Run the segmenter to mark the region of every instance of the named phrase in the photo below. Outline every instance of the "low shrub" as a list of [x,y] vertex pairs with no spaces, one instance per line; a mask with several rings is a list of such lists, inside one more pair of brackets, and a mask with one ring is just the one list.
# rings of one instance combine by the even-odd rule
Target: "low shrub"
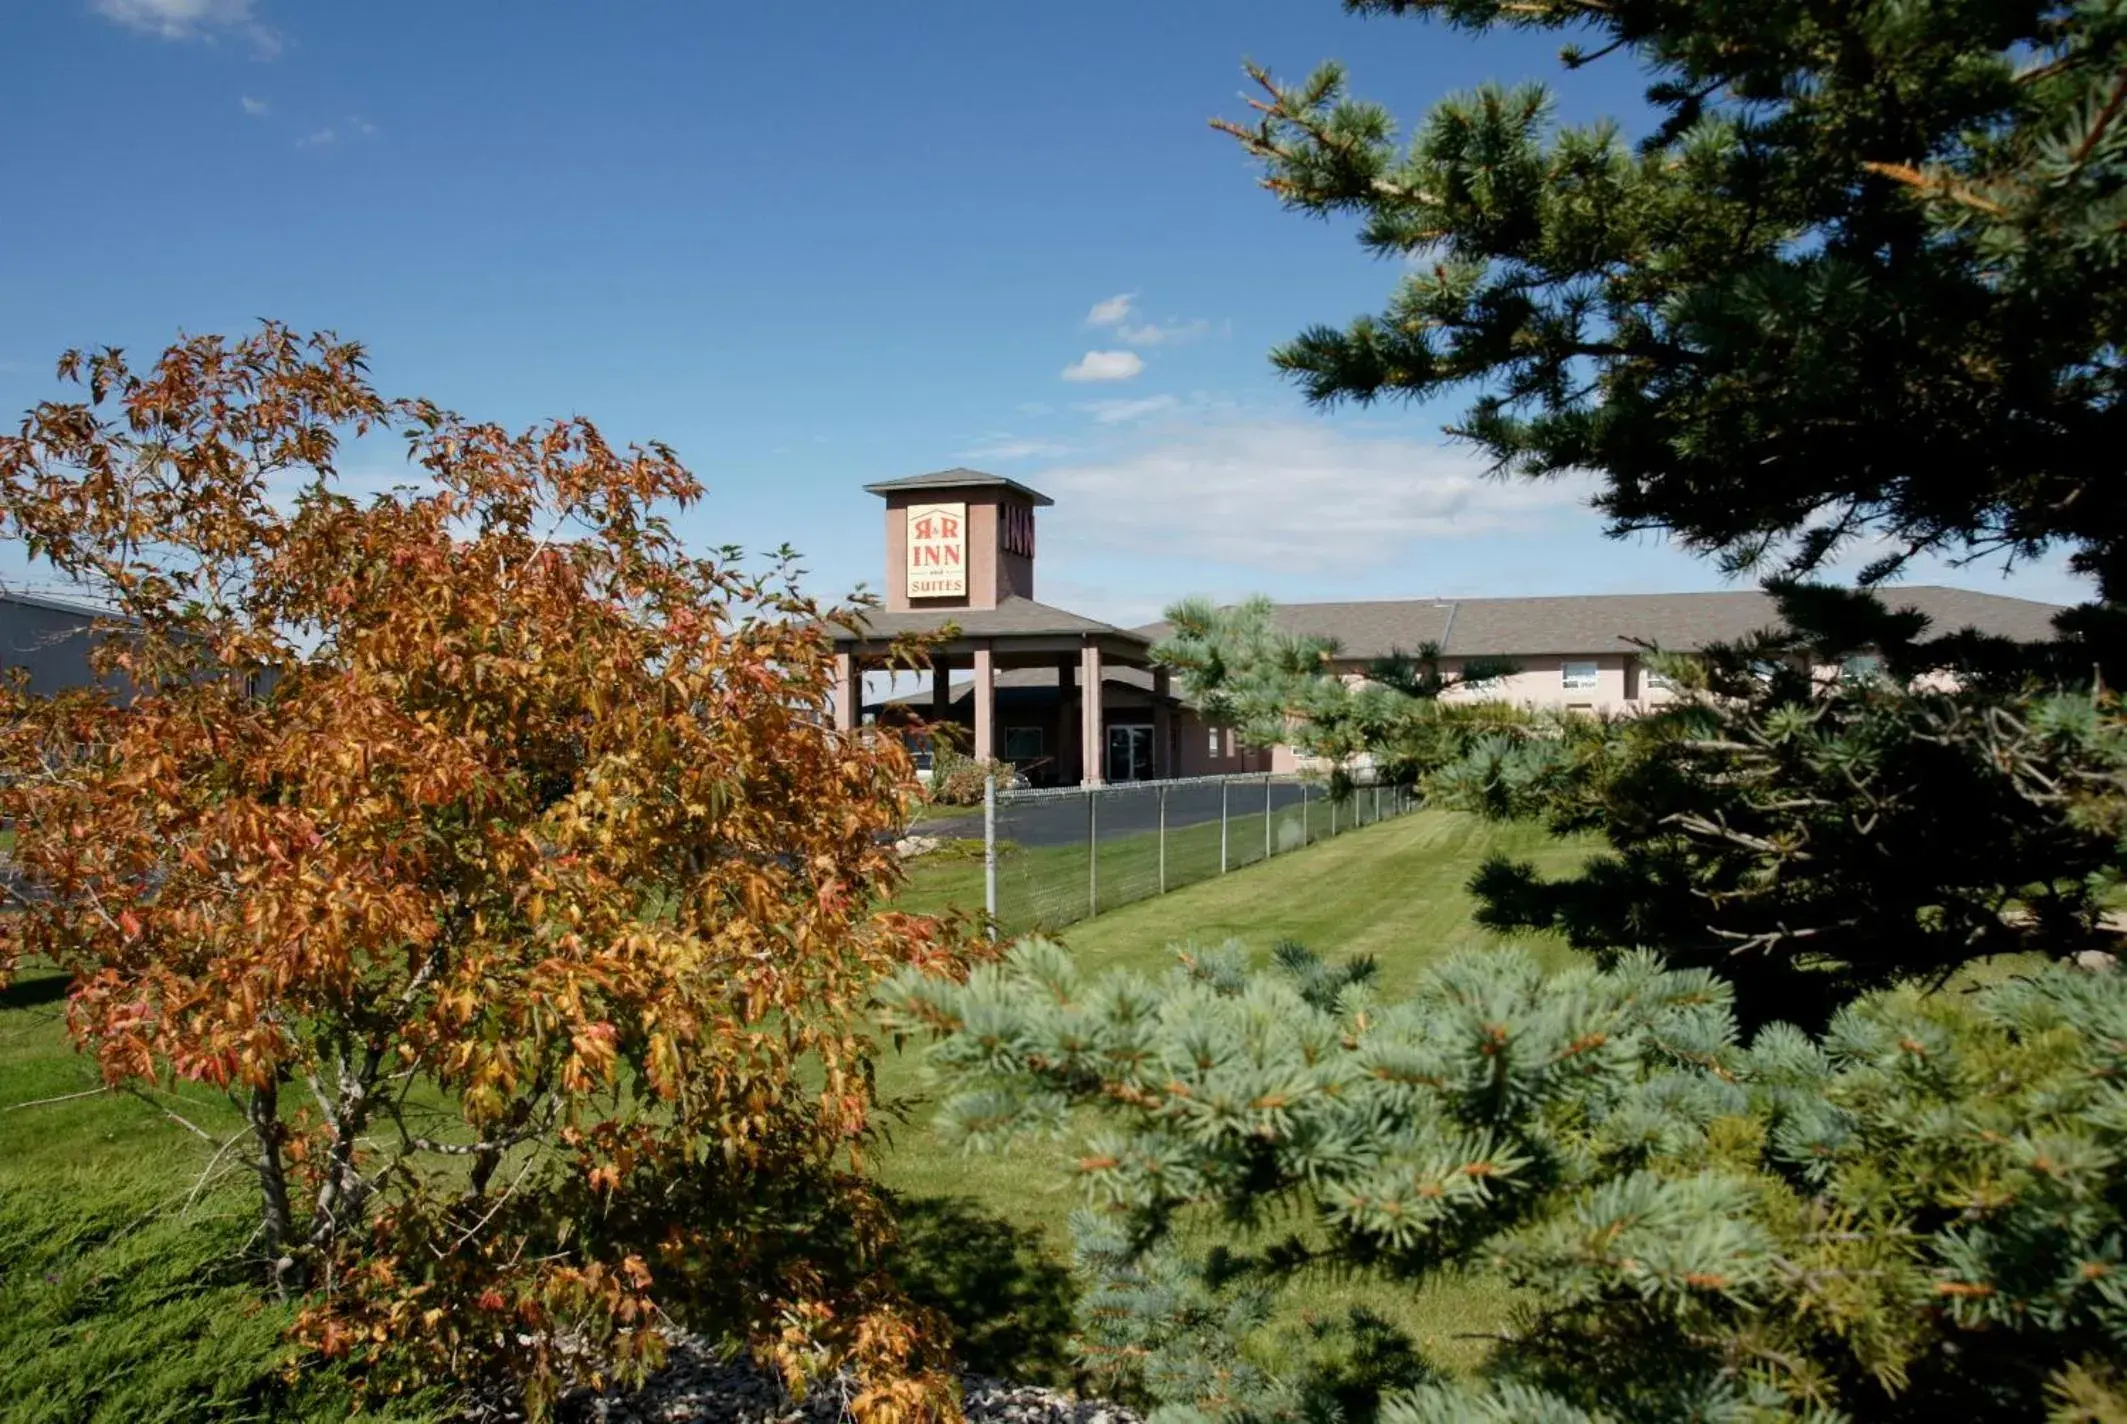
[[[1819,1038],[1780,1024],[1741,1040],[1729,984],[1703,969],[1668,970],[1646,953],[1545,978],[1526,954],[1501,950],[1450,959],[1400,1001],[1377,995],[1369,961],[1332,965],[1288,944],[1274,972],[1253,971],[1235,948],[1188,952],[1163,980],[1124,973],[1087,981],[1057,945],[1033,939],[961,982],[904,974],[884,992],[885,1016],[898,1031],[937,1035],[928,1059],[949,1085],[941,1129],[970,1148],[997,1148],[1023,1132],[1083,1133],[1075,1165],[1088,1205],[1074,1217],[1083,1352],[1090,1368],[1162,1405],[1161,1422],[1378,1416],[1395,1424],[1497,1421],[2027,1420],[2127,1418],[2127,1097],[2127,975],[2057,968],[1962,995],[1891,991],[1850,1004]],[[1395,1369],[1355,1379],[1354,1341],[1325,1341],[1326,1360],[1266,1343],[1277,1295],[1302,1277],[1357,1276],[1398,1292],[1471,1268],[1503,1273],[1522,1302],[1477,1381],[1459,1384],[1377,1339],[1356,1353]]]
[[1010,764],[995,760],[979,760],[951,748],[941,747],[934,752],[928,795],[933,804],[956,806],[980,805],[984,802],[986,782],[994,775],[1000,787],[1009,785],[1013,770]]

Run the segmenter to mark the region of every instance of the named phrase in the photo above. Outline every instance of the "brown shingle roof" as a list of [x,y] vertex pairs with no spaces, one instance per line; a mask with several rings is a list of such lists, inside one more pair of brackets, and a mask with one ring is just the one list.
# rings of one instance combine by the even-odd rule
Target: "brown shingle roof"
[[[1758,589],[1686,593],[1286,604],[1276,608],[1277,623],[1288,632],[1334,638],[1345,659],[1371,659],[1433,642],[1450,656],[1519,655],[1614,652],[1636,639],[1673,651],[1691,651],[1778,625],[1776,604]],[[1884,601],[1893,608],[1912,607],[1929,617],[1931,633],[1941,635],[1967,628],[2028,642],[2050,640],[2056,605],[1995,594],[1936,586],[1914,586],[1883,590]],[[1170,631],[1163,621],[1134,630],[1155,642]]]
[[[1145,642],[1143,635],[1015,595],[1006,595],[995,609],[925,609],[894,612],[876,610],[860,615],[858,622],[867,640],[885,641],[914,634],[934,632],[950,624],[957,625],[964,637],[1105,635],[1133,642]],[[837,633],[837,641],[850,641],[847,634]]]
[[1025,497],[1036,505],[1045,507],[1054,504],[1051,498],[1010,478],[963,467],[868,484],[863,487],[866,492],[882,495],[905,491],[960,488],[1004,488]]

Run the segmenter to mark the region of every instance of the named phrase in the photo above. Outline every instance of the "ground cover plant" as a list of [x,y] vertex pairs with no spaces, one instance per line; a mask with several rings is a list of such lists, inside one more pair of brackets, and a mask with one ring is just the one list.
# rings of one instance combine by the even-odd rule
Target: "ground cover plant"
[[[1666,970],[1648,953],[1546,977],[1530,956],[1501,951],[1464,955],[1432,968],[1407,995],[1380,992],[1370,960],[1329,961],[1287,944],[1267,972],[1232,948],[1186,951],[1168,973],[1087,976],[1061,947],[1035,938],[961,982],[906,974],[884,993],[892,1021],[936,1040],[929,1059],[952,1085],[940,1129],[978,1150],[1030,1133],[1065,1134],[1086,1207],[1074,1217],[1083,1357],[1107,1386],[1142,1390],[1167,1422],[1365,1417],[1417,1421],[2116,1419],[2127,1406],[2127,1237],[2120,1075],[2127,1066],[2127,976],[2054,968],[1957,996],[1903,990],[1850,1004],[1819,1040],[1782,1025],[1741,1040],[1728,984],[1705,970]],[[1451,1380],[1430,1360],[1389,1350],[1372,1315],[1303,1343],[1267,1332],[1284,1291],[1312,1276],[1359,1273],[1389,1293],[1475,1266],[1500,1271],[1520,1294],[1476,1380]]]
[[[63,1022],[67,978],[51,969],[30,968],[0,994],[0,1422],[34,1424],[52,1421],[187,1421],[347,1416],[354,1404],[345,1376],[327,1367],[284,1375],[294,1308],[263,1299],[244,1250],[256,1222],[256,1203],[240,1184],[225,1181],[194,1190],[215,1149],[200,1133],[220,1138],[240,1129],[241,1119],[212,1093],[191,1088],[100,1091],[95,1067],[70,1047]],[[435,1401],[400,1399],[378,1412],[386,1419],[428,1419]]]
[[[1373,957],[1385,992],[1406,992],[1438,957],[1511,942],[1477,924],[1466,883],[1489,855],[1502,854],[1564,873],[1592,848],[1584,838],[1555,838],[1533,823],[1496,823],[1465,814],[1421,811],[1068,926],[1059,935],[1087,976],[1113,971],[1157,976],[1173,961],[1168,945],[1192,939],[1213,945],[1232,939],[1265,956],[1281,939],[1302,938],[1334,954]],[[1071,1171],[1073,1144],[1031,1136],[999,1154],[970,1155],[940,1133],[936,1115],[944,1085],[926,1068],[920,1036],[879,1063],[880,1096],[901,1103],[907,1118],[894,1126],[880,1157],[880,1177],[907,1198],[946,1203],[1022,1231],[1029,1272],[1066,1271],[1071,1261],[1070,1216],[1081,1200]],[[1322,1275],[1302,1281],[1282,1299],[1279,1326],[1305,1334],[1308,1321],[1346,1320],[1355,1307],[1381,1316],[1387,1339],[1407,1339],[1454,1371],[1476,1366],[1484,1344],[1468,1334],[1498,1328],[1508,1316],[1512,1295],[1496,1277],[1480,1272],[1441,1280],[1414,1292],[1383,1292],[1362,1281]],[[970,889],[979,902],[980,879],[961,879],[957,868],[917,863],[902,902],[928,909]],[[1557,935],[1528,933],[1517,940],[1553,969],[1582,961]],[[1058,1363],[1053,1378],[1068,1379],[1082,1367],[1060,1334],[1045,1347]]]
[[[662,512],[698,497],[700,485],[665,447],[615,448],[582,419],[514,433],[371,389],[358,346],[269,326],[241,340],[188,339],[139,369],[114,350],[65,357],[59,375],[79,389],[36,407],[0,446],[0,527],[66,576],[101,590],[120,616],[97,644],[104,684],[44,698],[9,692],[0,737],[0,815],[14,828],[12,901],[0,933],[0,983],[31,961],[67,974],[66,1027],[111,1085],[178,1084],[224,1097],[240,1123],[212,1162],[251,1179],[250,1281],[290,1311],[302,1346],[385,1394],[435,1383],[503,1388],[537,1413],[578,1382],[639,1376],[659,1359],[664,1321],[746,1340],[795,1378],[846,1361],[864,1380],[860,1411],[911,1419],[947,1408],[936,1323],[898,1294],[878,1266],[891,1223],[864,1169],[872,1108],[866,995],[881,973],[958,953],[933,923],[875,910],[898,876],[891,846],[911,777],[903,751],[832,732],[827,614],[792,586],[786,561],[758,570],[681,551]],[[336,471],[347,441],[399,446],[412,486],[357,498]]]

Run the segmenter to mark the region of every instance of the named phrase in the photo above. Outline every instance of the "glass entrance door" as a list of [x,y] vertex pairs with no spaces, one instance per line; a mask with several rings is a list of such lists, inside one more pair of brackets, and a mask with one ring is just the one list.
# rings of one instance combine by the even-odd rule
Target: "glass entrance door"
[[1151,779],[1153,775],[1153,727],[1142,724],[1109,725],[1106,731],[1105,779],[1111,783]]

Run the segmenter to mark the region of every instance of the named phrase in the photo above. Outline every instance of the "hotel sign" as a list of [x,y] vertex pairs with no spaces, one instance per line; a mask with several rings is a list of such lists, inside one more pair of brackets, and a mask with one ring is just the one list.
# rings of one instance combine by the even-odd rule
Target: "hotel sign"
[[906,595],[910,599],[966,595],[967,591],[967,521],[965,503],[911,505],[907,510],[907,534]]
[[1034,555],[1034,511],[1031,506],[1019,504],[1004,504],[999,509],[1001,525],[1001,545],[1004,552],[1032,559]]

